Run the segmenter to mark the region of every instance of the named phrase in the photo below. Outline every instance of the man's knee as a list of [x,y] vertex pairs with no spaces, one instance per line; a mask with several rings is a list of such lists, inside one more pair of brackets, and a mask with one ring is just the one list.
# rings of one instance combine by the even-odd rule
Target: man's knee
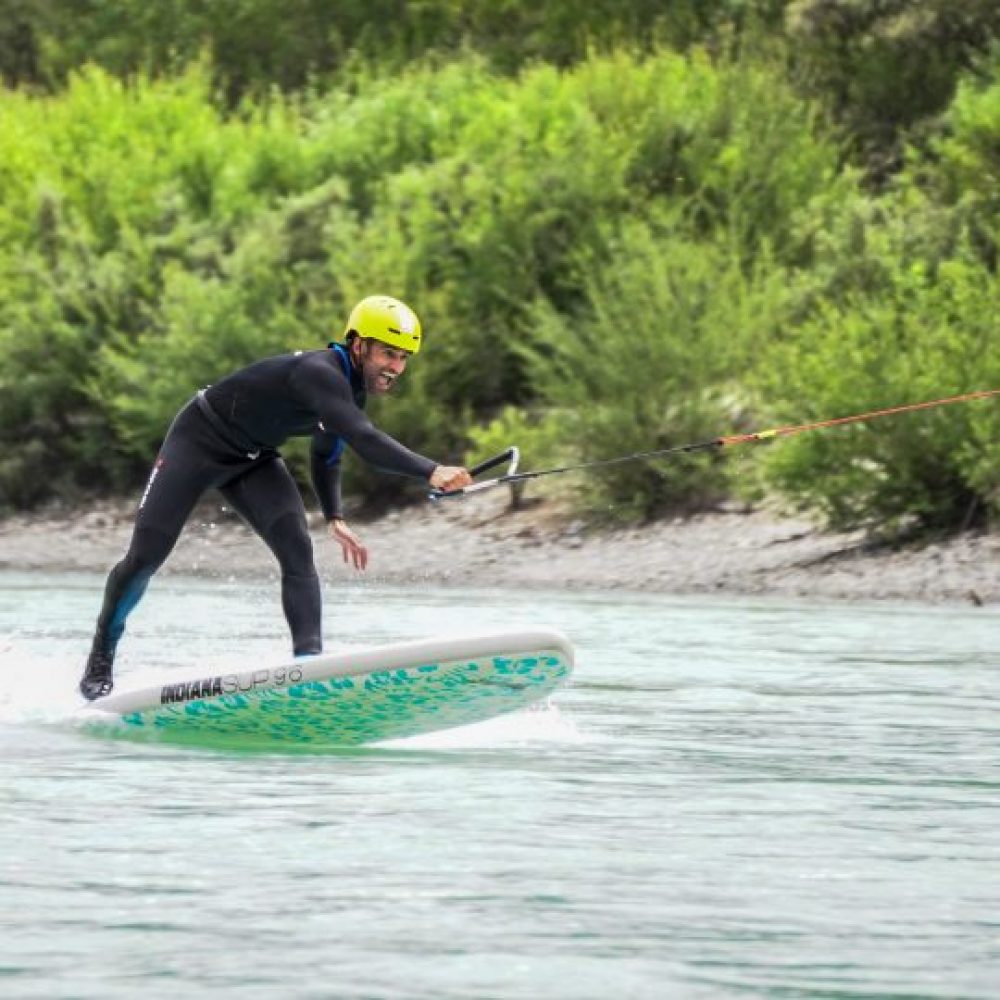
[[295,574],[313,573],[314,568],[312,543],[304,516],[292,512],[280,515],[270,527],[265,537],[267,543],[277,558],[284,573]]
[[155,573],[169,556],[175,542],[175,537],[151,528],[140,528],[135,533],[126,556],[118,567],[127,577],[140,576],[149,577]]

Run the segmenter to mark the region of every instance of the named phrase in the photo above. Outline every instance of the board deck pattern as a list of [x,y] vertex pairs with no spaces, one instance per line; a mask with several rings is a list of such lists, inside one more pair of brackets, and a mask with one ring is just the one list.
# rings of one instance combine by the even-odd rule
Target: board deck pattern
[[314,750],[323,747],[346,747],[405,737],[474,722],[520,709],[543,699],[568,676],[573,666],[557,649],[528,655],[486,656],[396,668],[301,682],[278,688],[271,687],[159,705],[90,722],[87,727],[107,735],[204,746]]

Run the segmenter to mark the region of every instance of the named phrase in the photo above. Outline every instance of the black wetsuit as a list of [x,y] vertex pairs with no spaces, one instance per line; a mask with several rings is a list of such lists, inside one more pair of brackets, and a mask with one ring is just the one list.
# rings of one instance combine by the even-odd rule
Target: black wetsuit
[[176,416],[165,438],[140,501],[129,551],[110,573],[93,645],[112,661],[128,615],[141,598],[151,577],[165,561],[199,498],[215,486],[269,547],[280,563],[283,607],[296,655],[319,652],[322,647],[320,590],[301,495],[277,450],[289,437],[312,435],[312,479],[322,510],[328,519],[341,514],[339,459],[346,441],[364,460],[387,471],[428,479],[436,463],[409,450],[373,426],[362,410],[365,402],[364,383],[341,344],[330,349],[277,356],[250,365],[198,393]]

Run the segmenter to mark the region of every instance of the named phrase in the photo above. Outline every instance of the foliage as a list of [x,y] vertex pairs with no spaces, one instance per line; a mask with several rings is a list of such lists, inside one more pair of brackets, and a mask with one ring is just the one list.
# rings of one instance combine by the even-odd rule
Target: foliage
[[537,470],[576,460],[579,454],[575,435],[570,432],[573,415],[550,408],[540,411],[534,408],[507,406],[489,422],[473,428],[469,433],[470,444],[465,463],[470,467],[486,459],[504,452],[513,445],[520,449],[520,471]]
[[567,67],[595,52],[625,46],[647,51],[657,42],[682,49],[714,37],[720,24],[778,23],[786,0],[607,0],[550,0],[543,4],[512,0],[339,0],[335,4],[319,0],[165,0],[151,4],[142,0],[0,0],[0,76],[15,84],[60,85],[84,63],[95,63],[117,76],[145,73],[156,76],[177,71],[207,50],[211,57],[215,85],[231,106],[246,96],[265,97],[274,87],[284,91],[306,87],[348,67],[361,58],[390,71],[431,52],[449,56],[471,49],[483,54],[494,69],[513,73],[537,61]]
[[[695,441],[788,418],[792,422],[1000,384],[995,364],[1000,62],[988,52],[993,8],[967,0],[950,26],[937,0],[918,13],[910,0],[786,4],[781,0],[603,4],[497,5],[474,0],[339,5],[338,36],[331,36],[328,5],[239,1],[208,5],[63,4],[54,0],[7,0],[13,15],[0,31],[0,61],[9,79],[54,85],[54,91],[0,90],[0,508],[136,486],[173,412],[197,387],[265,354],[326,345],[357,296],[380,290],[411,300],[424,321],[428,347],[410,367],[398,397],[372,407],[379,426],[443,462],[519,443],[529,467],[601,459]],[[843,524],[919,524],[951,528],[981,522],[998,503],[995,401],[777,443],[754,454],[769,486]],[[709,506],[735,487],[732,459],[705,453],[608,469],[569,481],[584,512],[629,519]],[[398,498],[402,484],[352,463],[350,489],[369,502]],[[926,87],[908,93],[923,51],[932,45]],[[400,13],[392,32],[376,34],[372,17]],[[13,74],[11,38],[32,41]],[[246,53],[283,16],[257,62]],[[850,148],[868,151],[859,168],[844,156]],[[81,62],[84,52],[122,75]],[[135,14],[127,32],[112,15]],[[843,46],[831,30],[847,18]],[[848,129],[834,134],[826,111]]]
[[993,0],[792,0],[787,11],[787,30],[795,74],[804,92],[819,97],[845,126],[869,170],[882,181],[897,168],[908,132],[919,134],[923,127],[948,106],[962,73],[975,66],[977,59],[1000,39],[1000,6]]
[[[846,291],[820,301],[798,328],[795,339],[773,346],[760,376],[764,395],[783,402],[775,408],[775,418],[800,423],[1000,387],[1000,369],[996,325],[1000,297],[995,278],[968,249],[933,268],[896,247],[884,252],[881,284],[878,293]],[[763,458],[770,483],[801,506],[819,509],[838,527],[951,529],[981,524],[1000,509],[1000,416],[995,401],[988,400],[890,417],[782,440]]]
[[[723,242],[692,241],[670,227],[632,222],[610,241],[607,260],[591,261],[585,266],[586,306],[566,316],[542,304],[535,345],[529,349],[533,379],[545,401],[562,412],[573,412],[565,431],[581,461],[603,461],[634,452],[666,449],[714,438],[745,416],[746,399],[737,382],[770,331],[782,321],[783,297],[778,272],[763,265],[745,272],[739,254]],[[613,519],[649,518],[668,511],[699,509],[724,497],[727,491],[727,467],[715,453],[698,452],[596,469],[582,483],[582,507]]]
[[949,109],[943,131],[930,142],[930,157],[915,158],[909,172],[921,179],[925,187],[932,192],[936,200],[969,227],[979,255],[995,272],[1000,259],[1000,146],[997,141],[1000,130],[1000,45],[990,62],[981,64],[985,76],[963,80]]

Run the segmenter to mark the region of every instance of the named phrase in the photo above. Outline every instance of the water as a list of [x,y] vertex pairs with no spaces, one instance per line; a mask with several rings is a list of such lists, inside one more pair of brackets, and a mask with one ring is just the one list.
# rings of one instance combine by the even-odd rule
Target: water
[[[323,756],[238,755],[101,741],[76,734],[64,721],[102,586],[98,577],[0,574],[0,995],[21,998],[175,996],[445,998],[1000,997],[1000,728],[1000,616],[995,609],[691,599],[650,596],[352,587],[327,594],[330,644],[369,644],[446,631],[554,623],[579,647],[577,679],[545,710],[400,744]],[[121,683],[185,667],[197,656],[224,665],[285,655],[285,642],[274,585],[158,579],[123,647]]]

